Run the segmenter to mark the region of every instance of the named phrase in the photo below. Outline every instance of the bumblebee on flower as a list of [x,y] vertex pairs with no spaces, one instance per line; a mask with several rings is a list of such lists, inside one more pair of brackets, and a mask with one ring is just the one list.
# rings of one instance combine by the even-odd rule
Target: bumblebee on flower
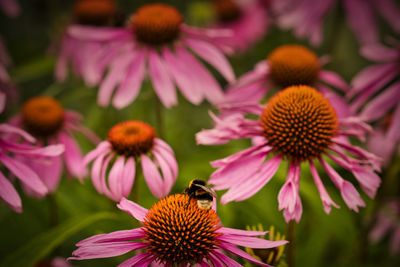
[[[237,262],[224,254],[224,250],[260,266],[271,266],[256,259],[236,246],[245,246],[255,248],[272,248],[284,245],[288,241],[271,241],[254,237],[266,234],[262,231],[247,231],[223,227],[217,214],[214,209],[201,209],[193,198],[190,202],[189,196],[182,194],[168,195],[156,203],[148,210],[135,203],[123,198],[117,206],[141,222],[141,227],[135,229],[118,231],[107,234],[102,234],[90,237],[77,243],[78,249],[73,252],[73,257],[68,259],[78,260],[111,257],[121,255],[131,251],[140,249],[139,253],[120,264],[121,267],[136,266],[147,266],[153,263],[163,266],[185,266],[189,264],[200,264],[204,266],[240,266]],[[189,205],[185,204],[189,201]]]

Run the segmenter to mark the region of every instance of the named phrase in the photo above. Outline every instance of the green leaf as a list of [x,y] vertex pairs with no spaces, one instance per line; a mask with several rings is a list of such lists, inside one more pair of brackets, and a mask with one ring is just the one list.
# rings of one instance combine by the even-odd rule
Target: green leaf
[[82,216],[72,218],[60,225],[48,231],[41,234],[24,245],[4,259],[0,264],[0,266],[6,266],[10,267],[15,266],[33,266],[36,262],[45,257],[53,250],[73,234],[100,220],[111,219],[115,219],[117,218],[116,214],[108,212],[102,212],[93,214]]

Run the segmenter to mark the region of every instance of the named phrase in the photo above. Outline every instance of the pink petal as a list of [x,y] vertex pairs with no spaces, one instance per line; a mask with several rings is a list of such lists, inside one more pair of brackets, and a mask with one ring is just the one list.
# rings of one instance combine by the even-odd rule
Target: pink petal
[[32,171],[29,167],[3,154],[0,154],[0,161],[16,176],[28,187],[33,191],[40,196],[45,196],[48,192],[48,191],[46,187],[37,175],[37,174]]
[[111,160],[115,159],[116,154],[114,153],[110,153],[105,159],[102,164],[101,166],[100,173],[100,183],[101,189],[104,194],[111,199],[112,199],[115,201],[119,201],[119,199],[114,199],[114,195],[111,192],[107,186],[106,179],[107,174],[109,169],[109,164]]
[[111,169],[108,175],[108,182],[111,194],[113,195],[113,199],[116,201],[120,201],[123,196],[122,195],[122,189],[121,178],[124,168],[124,163],[125,159],[123,156],[119,156],[113,164]]
[[192,70],[185,65],[183,61],[177,59],[175,55],[171,52],[170,52],[168,48],[163,48],[163,57],[165,61],[166,65],[169,70],[177,85],[184,97],[192,103],[196,105],[200,104],[203,99],[203,94],[201,88],[198,83],[196,76],[197,76]]
[[[148,266],[148,262],[149,264],[153,260],[151,256],[151,254],[144,252],[146,253],[141,253],[133,257],[132,257],[118,265],[118,267],[131,267],[136,266],[134,267],[144,266]],[[150,256],[151,261],[149,262],[146,261],[147,257],[148,259]],[[141,264],[145,261],[146,265]]]
[[222,227],[215,232],[224,234],[242,236],[264,236],[269,231],[252,231],[236,229],[234,228]]
[[348,97],[353,97],[362,92],[367,87],[372,87],[382,79],[387,77],[391,77],[396,75],[393,70],[397,70],[396,64],[389,63],[374,65],[367,67],[359,73],[354,77],[351,83],[353,89],[348,93]]
[[64,152],[64,146],[63,144],[51,145],[44,147],[40,147],[29,145],[16,143],[12,143],[4,140],[0,140],[3,149],[12,152],[16,154],[23,155],[31,158],[34,157],[51,157],[58,156]]
[[321,70],[318,75],[320,80],[321,80],[326,83],[333,86],[338,89],[339,89],[344,92],[347,92],[350,88],[349,86],[343,78],[342,78],[336,73],[332,71],[325,70]]
[[[395,141],[384,134],[383,130],[378,128],[369,136],[367,146],[369,151],[382,158],[384,167],[385,167],[389,164],[394,151],[396,148],[396,143]],[[398,127],[396,130],[397,131]]]
[[399,32],[400,30],[400,10],[398,5],[398,1],[396,4],[394,0],[373,0],[375,8],[376,8],[380,11],[382,15],[388,22],[395,31]]
[[331,210],[331,206],[333,206],[336,208],[340,208],[330,197],[323,184],[317,171],[317,170],[311,160],[309,160],[309,164],[312,176],[319,193],[324,209],[327,214],[329,214]]
[[361,43],[370,43],[377,42],[378,38],[376,23],[373,9],[369,1],[357,0],[344,0],[344,6],[346,10],[348,23]]
[[15,17],[19,15],[21,11],[20,12],[20,7],[17,1],[18,0],[2,0],[1,2],[0,0],[0,5],[5,13],[9,16],[11,17]]
[[111,96],[114,91],[115,87],[125,78],[127,73],[127,69],[132,62],[134,56],[130,50],[128,52],[120,54],[118,58],[114,61],[110,68],[110,70],[102,83],[101,83],[98,94],[98,104],[103,107],[108,105],[110,101]]
[[371,100],[363,109],[359,116],[364,118],[368,118],[368,120],[374,120],[379,118],[386,114],[394,106],[399,104],[400,100],[400,82],[395,84],[385,89],[385,91],[380,94],[376,97]]
[[21,129],[11,125],[2,123],[4,124],[0,124],[0,132],[7,133],[11,133],[16,134],[22,137],[29,142],[32,143],[36,142],[36,139],[28,133],[25,131]]
[[337,115],[340,119],[342,118],[346,118],[350,116],[354,115],[354,112],[352,111],[348,102],[345,98],[335,92],[331,89],[321,84],[317,84],[317,88],[329,101],[335,110]]
[[235,267],[239,267],[243,266],[239,264],[239,263],[223,254],[218,252],[219,251],[215,250],[213,252],[209,254],[211,258],[210,259],[214,266],[217,267],[222,267],[229,266]]
[[148,210],[137,204],[133,202],[126,199],[127,198],[122,198],[122,199],[118,205],[117,203],[117,207],[121,210],[122,210],[126,212],[138,220],[138,221],[143,222],[148,212]]
[[107,152],[103,152],[103,153],[98,155],[95,159],[91,169],[91,177],[93,185],[99,193],[104,193],[102,188],[101,179],[101,174],[102,166],[104,162],[104,161],[105,156],[106,158]]
[[174,177],[170,168],[168,164],[164,159],[157,151],[153,150],[151,152],[153,155],[156,163],[161,169],[163,178],[165,182],[165,186],[164,193],[165,195],[169,194],[170,190],[171,190],[174,183],[176,179],[176,176]]
[[170,169],[174,178],[175,181],[178,173],[178,167],[173,150],[164,142],[161,139],[155,138],[154,143],[153,150],[157,152],[157,154],[161,157],[167,162]]
[[214,46],[204,41],[187,38],[183,41],[196,53],[206,61],[217,69],[225,78],[229,83],[233,83],[235,80],[235,76],[232,68],[229,62],[226,58],[221,51],[220,51]]
[[279,166],[281,159],[281,155],[277,155],[269,160],[259,168],[258,172],[248,178],[244,182],[230,188],[230,189],[221,199],[221,203],[225,204],[233,200],[236,201],[242,201],[252,196],[256,193],[269,182],[276,172]]
[[269,265],[261,262],[253,258],[252,256],[240,249],[235,246],[225,243],[221,243],[219,246],[224,249],[240,257],[256,264],[262,266],[269,267],[273,267]]
[[133,250],[136,250],[147,246],[149,245],[145,243],[133,242],[109,242],[105,243],[92,243],[89,245],[80,247],[71,254],[76,257],[69,258],[69,260],[81,260],[86,259],[105,258],[117,256],[124,254]]
[[279,206],[279,210],[286,209],[288,209],[291,213],[294,211],[296,203],[298,191],[297,190],[298,185],[297,185],[294,177],[296,168],[297,168],[292,162],[289,167],[289,171],[287,175],[286,182],[282,188],[281,189],[278,196]]
[[89,245],[95,243],[104,243],[120,241],[126,241],[138,239],[145,237],[145,232],[144,234],[143,228],[138,228],[130,230],[125,230],[117,231],[105,234],[99,234],[85,239],[77,243],[76,246],[81,247],[79,246],[84,246]]
[[121,28],[114,28],[85,26],[77,25],[72,25],[68,27],[68,34],[78,39],[90,41],[109,41],[121,39],[127,39],[131,38],[132,34],[129,29]]
[[55,157],[47,159],[45,162],[41,163],[40,161],[36,162],[31,161],[30,166],[36,173],[44,184],[45,184],[49,192],[54,193],[57,188],[61,179],[63,166],[62,163],[62,158],[60,157]]
[[135,179],[136,165],[135,160],[133,157],[129,157],[127,161],[126,162],[122,175],[122,184],[121,182],[122,188],[122,193],[123,197],[128,197],[130,193]]
[[66,148],[65,151],[64,156],[67,169],[69,173],[73,176],[75,176],[82,180],[87,174],[87,170],[84,164],[83,163],[83,158],[82,153],[79,146],[73,138],[73,137],[69,136],[65,133],[60,133],[58,136],[60,143],[64,144],[65,148]]
[[153,195],[157,197],[158,198],[165,196],[164,188],[164,184],[158,169],[152,161],[147,155],[143,154],[139,157],[141,157],[142,169],[144,177],[149,188]]
[[96,158],[101,154],[112,151],[111,150],[111,143],[108,141],[104,141],[100,143],[99,143],[97,147],[86,155],[83,160],[83,164],[86,165],[90,162]]
[[1,114],[4,110],[6,103],[6,94],[2,92],[0,92],[0,112]]
[[359,170],[356,170],[352,172],[360,184],[363,189],[367,194],[370,198],[374,198],[377,191],[381,183],[381,179],[380,178],[374,171],[369,169],[369,168],[364,167],[366,168],[361,167]]
[[395,59],[400,57],[399,51],[398,50],[393,48],[389,48],[378,43],[372,43],[361,47],[360,52],[364,57],[372,61],[379,62],[393,62]]
[[261,238],[249,237],[245,236],[227,235],[223,235],[219,237],[217,237],[217,239],[230,244],[234,244],[240,246],[254,248],[272,248],[280,246],[285,244],[289,242],[284,240],[280,241],[272,241]]
[[61,42],[60,50],[59,55],[57,59],[55,70],[55,75],[56,79],[60,82],[64,81],[67,75],[68,59],[71,55],[73,51],[69,35],[65,34],[62,39]]
[[349,182],[344,180],[330,165],[320,158],[319,159],[320,161],[326,171],[338,189],[340,190],[342,197],[349,208],[357,212],[358,212],[358,207],[365,207],[365,204],[362,199],[361,199],[359,194],[352,184]]
[[395,142],[398,142],[400,139],[400,105],[398,102],[394,112],[392,116],[392,121],[387,131],[387,138]]
[[190,67],[193,72],[197,74],[198,80],[201,81],[203,93],[210,103],[218,103],[222,101],[223,97],[223,92],[219,84],[206,68],[193,56],[183,48],[179,47],[176,47],[177,55],[178,59],[185,63],[188,68]]
[[146,51],[142,50],[137,52],[136,57],[132,61],[128,69],[125,77],[123,81],[118,88],[114,96],[113,101],[113,106],[119,109],[123,108],[130,104],[137,96],[140,90],[145,74],[145,67]]
[[213,173],[210,177],[209,183],[215,185],[217,190],[225,189],[239,183],[242,183],[257,173],[264,161],[269,152],[258,151],[253,154],[246,156],[242,157],[236,161],[226,165]]
[[175,88],[170,76],[170,74],[164,63],[158,55],[155,50],[151,49],[149,53],[149,73],[155,91],[161,102],[168,108],[172,107],[172,106],[177,104],[177,98]]
[[21,200],[18,194],[18,193],[13,186],[4,175],[0,171],[0,198],[3,199],[10,208],[19,213],[22,213],[22,205]]

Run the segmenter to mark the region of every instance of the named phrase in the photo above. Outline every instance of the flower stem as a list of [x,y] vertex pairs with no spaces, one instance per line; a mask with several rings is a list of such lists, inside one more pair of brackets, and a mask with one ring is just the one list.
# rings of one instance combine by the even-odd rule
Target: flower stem
[[55,195],[53,194],[48,194],[47,197],[48,201],[49,213],[49,223],[51,227],[54,227],[58,225],[58,207]]
[[162,104],[158,98],[156,98],[156,121],[158,133],[158,135],[161,139],[165,139],[165,135],[164,130],[165,129],[164,124],[164,111],[163,113],[164,108],[163,108]]
[[296,239],[295,241],[296,235],[296,222],[293,220],[291,220],[288,225],[287,234],[287,238],[289,242],[287,246],[287,252],[288,266],[290,267],[294,267],[295,265],[295,251]]

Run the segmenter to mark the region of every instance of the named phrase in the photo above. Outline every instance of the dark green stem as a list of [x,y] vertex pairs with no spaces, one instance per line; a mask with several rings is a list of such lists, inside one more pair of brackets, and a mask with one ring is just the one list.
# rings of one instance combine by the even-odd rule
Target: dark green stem
[[296,222],[293,220],[291,220],[288,225],[287,234],[287,239],[289,242],[287,246],[287,252],[288,266],[290,267],[294,267],[295,265],[295,258],[296,232]]
[[165,135],[164,130],[165,129],[164,124],[164,114],[163,110],[164,108],[162,104],[158,98],[156,100],[156,120],[158,135],[161,139],[165,139]]
[[53,227],[57,226],[59,222],[58,219],[58,208],[57,201],[55,195],[56,194],[48,194],[47,196],[49,211],[49,222],[51,227]]

